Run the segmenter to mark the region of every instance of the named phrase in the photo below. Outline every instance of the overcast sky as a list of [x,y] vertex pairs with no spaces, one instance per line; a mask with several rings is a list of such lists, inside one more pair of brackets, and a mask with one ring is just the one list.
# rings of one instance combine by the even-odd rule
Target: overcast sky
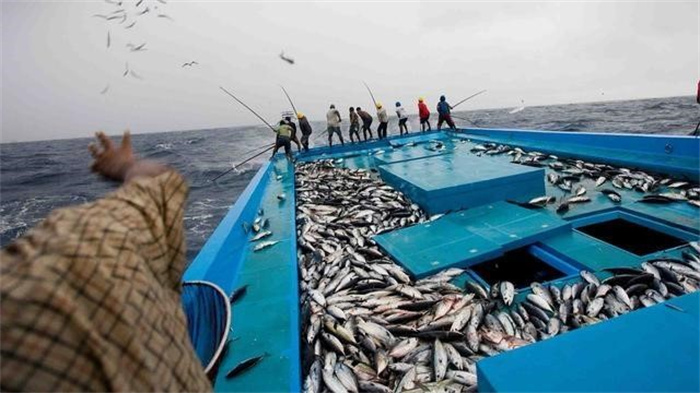
[[[699,2],[481,2],[303,3],[167,1],[144,0],[137,10],[134,0],[123,0],[128,19],[107,21],[93,14],[107,15],[120,8],[107,2],[47,1],[3,1],[2,8],[2,142],[88,136],[97,129],[117,134],[126,127],[138,133],[256,124],[257,119],[218,89],[223,85],[273,122],[288,105],[278,85],[285,85],[299,109],[313,119],[322,119],[330,103],[335,103],[344,113],[349,105],[371,108],[371,101],[361,81],[367,81],[378,100],[392,106],[399,99],[414,114],[416,97],[425,96],[432,109],[440,93],[454,102],[480,90],[489,90],[459,109],[518,107],[522,98],[527,105],[537,105],[694,94],[699,74]],[[282,50],[297,61],[291,66],[277,57]],[[126,44],[145,44],[146,51],[131,52]],[[141,79],[123,75],[127,64]],[[193,60],[200,64],[185,68],[180,65]],[[142,16],[134,15],[148,6],[150,11]],[[173,19],[156,16],[161,12]]]

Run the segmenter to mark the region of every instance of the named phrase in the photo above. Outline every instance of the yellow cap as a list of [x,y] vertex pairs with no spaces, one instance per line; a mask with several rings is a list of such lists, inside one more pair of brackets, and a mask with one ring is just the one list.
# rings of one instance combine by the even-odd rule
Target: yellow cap
[[296,114],[297,118],[303,118],[304,116],[304,114],[300,112],[297,112]]
[[376,106],[378,109],[382,107],[382,105],[379,101],[378,103],[377,101]]
[[423,97],[419,97],[418,100],[419,102],[423,102],[424,100],[424,98]]

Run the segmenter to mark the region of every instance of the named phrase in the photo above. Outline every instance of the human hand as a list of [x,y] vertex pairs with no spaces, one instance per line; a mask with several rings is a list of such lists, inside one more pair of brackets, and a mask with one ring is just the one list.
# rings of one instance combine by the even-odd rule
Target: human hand
[[127,172],[134,164],[136,160],[133,154],[130,132],[125,130],[120,146],[116,147],[111,139],[105,133],[100,131],[95,134],[96,138],[99,143],[99,147],[96,143],[92,143],[87,147],[94,159],[94,161],[91,166],[91,170],[107,178],[120,181],[125,180]]

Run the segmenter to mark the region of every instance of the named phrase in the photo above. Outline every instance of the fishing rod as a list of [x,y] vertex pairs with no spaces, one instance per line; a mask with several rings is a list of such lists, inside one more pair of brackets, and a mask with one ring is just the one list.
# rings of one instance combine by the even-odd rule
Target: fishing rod
[[268,143],[264,145],[254,148],[242,154],[242,156],[247,156],[247,155],[259,150],[260,149],[265,148],[269,148],[270,146],[274,146],[275,143],[274,142],[272,143]]
[[467,121],[473,125],[477,127],[479,127],[476,123],[471,120],[467,118],[463,118],[458,116],[452,115],[454,118]]
[[377,102],[369,86],[363,81],[363,83],[367,89],[370,95],[375,106],[375,107],[377,106]]
[[462,103],[485,92],[488,90],[482,90],[460,101],[456,104],[452,106],[452,110],[453,109]]
[[228,95],[238,102],[251,112],[267,126],[273,131],[276,132],[275,128],[271,125],[262,117],[247,105],[231,93],[222,87],[220,85],[220,89],[226,93]]
[[298,112],[291,98],[284,87],[280,85],[281,88],[288,100],[294,112],[295,116],[298,120]]
[[274,148],[274,144],[270,146],[261,152],[235,165],[231,168],[215,177],[210,180],[212,182],[236,169],[242,165],[250,161],[255,158],[256,158]]

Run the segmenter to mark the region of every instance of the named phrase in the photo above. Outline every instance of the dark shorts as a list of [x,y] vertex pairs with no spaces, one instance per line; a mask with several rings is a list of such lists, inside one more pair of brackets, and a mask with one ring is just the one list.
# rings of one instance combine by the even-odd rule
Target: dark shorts
[[420,119],[420,123],[423,124],[428,122],[430,116],[426,116],[428,117],[421,117]]
[[291,141],[290,137],[278,135],[276,142],[276,145],[275,150],[279,149],[280,147],[284,147],[285,151],[285,153],[289,154],[291,147]]
[[402,118],[404,119],[399,119],[399,126],[406,125],[408,119],[406,118]]
[[456,128],[450,114],[441,114],[439,115],[438,124],[438,128],[440,128],[443,122],[445,122],[452,128]]
[[372,123],[372,120],[368,120],[370,121],[364,121],[363,124],[363,129],[369,129]]
[[338,135],[340,137],[342,137],[341,130],[341,128],[339,127],[335,127],[329,126],[328,129],[328,135],[330,139],[332,137],[334,133]]
[[350,125],[349,132],[352,133],[358,133],[359,127],[359,123],[354,123]]

